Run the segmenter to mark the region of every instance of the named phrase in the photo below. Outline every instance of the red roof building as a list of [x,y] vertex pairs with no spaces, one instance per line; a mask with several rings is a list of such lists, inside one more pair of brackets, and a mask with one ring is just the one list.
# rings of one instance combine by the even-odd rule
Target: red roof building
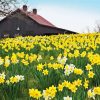
[[60,33],[61,34],[75,34],[75,32],[68,30],[60,28],[59,28],[55,26],[47,20],[41,16],[37,14],[37,9],[33,9],[33,11],[32,12],[28,12],[27,10],[27,6],[25,5],[24,4],[23,9],[18,9],[10,14],[6,17],[0,21],[0,37],[2,37],[6,34],[7,34],[11,37],[13,37],[17,34],[24,36],[31,35],[33,36],[38,35],[55,35]]

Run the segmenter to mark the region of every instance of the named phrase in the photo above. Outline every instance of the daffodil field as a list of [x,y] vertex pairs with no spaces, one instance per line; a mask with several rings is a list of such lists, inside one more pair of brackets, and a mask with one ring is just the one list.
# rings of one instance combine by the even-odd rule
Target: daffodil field
[[65,35],[61,35],[43,36],[39,36],[31,37],[33,36],[21,37],[11,38],[1,39],[0,42],[0,100],[100,100],[100,34],[94,34],[87,34]]

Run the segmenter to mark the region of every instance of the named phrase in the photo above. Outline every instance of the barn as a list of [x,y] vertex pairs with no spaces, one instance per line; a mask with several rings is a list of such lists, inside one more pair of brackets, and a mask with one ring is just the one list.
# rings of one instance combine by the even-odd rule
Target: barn
[[51,23],[41,16],[37,14],[37,9],[33,9],[31,13],[30,11],[29,13],[28,8],[25,4],[22,8],[23,9],[18,9],[13,12],[0,21],[0,37],[14,37],[18,35],[27,36],[29,36],[33,35],[31,36],[42,35],[50,35],[54,34],[55,35],[60,33],[63,34],[75,34],[77,33],[69,30],[68,30],[60,28],[59,28],[55,26]]

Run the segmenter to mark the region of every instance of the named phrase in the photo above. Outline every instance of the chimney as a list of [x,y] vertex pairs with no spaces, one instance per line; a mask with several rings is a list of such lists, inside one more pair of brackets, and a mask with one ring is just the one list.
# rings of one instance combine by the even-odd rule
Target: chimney
[[37,15],[35,14],[37,14],[37,9],[35,7],[33,10],[33,14]]
[[25,11],[26,13],[27,9],[27,5],[23,5],[23,11]]

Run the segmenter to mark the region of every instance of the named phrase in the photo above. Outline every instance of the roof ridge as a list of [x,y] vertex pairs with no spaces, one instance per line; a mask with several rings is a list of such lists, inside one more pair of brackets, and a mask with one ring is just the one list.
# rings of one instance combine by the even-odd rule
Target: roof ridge
[[23,9],[18,9],[27,15],[38,23],[42,25],[53,27],[55,27],[55,25],[54,25],[46,19],[43,17],[37,14],[35,15],[34,13],[30,12],[27,11],[26,13]]

